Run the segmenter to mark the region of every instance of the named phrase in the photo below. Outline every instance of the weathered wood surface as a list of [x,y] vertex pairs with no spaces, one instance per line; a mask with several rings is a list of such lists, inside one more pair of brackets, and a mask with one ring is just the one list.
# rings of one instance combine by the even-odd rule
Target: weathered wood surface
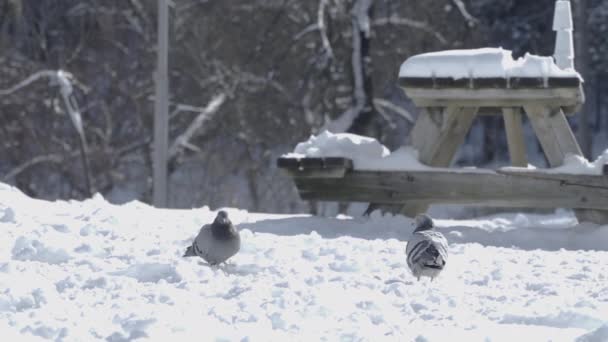
[[353,169],[353,161],[347,158],[339,157],[317,157],[295,158],[284,158],[282,157],[277,159],[277,166],[287,171],[291,177],[308,178],[343,178],[346,172]]
[[449,166],[454,155],[459,147],[464,141],[469,130],[476,115],[477,108],[473,107],[466,108],[458,107],[448,107],[444,109],[438,108],[434,109],[428,108],[424,108],[421,112],[411,133],[411,145],[418,150],[419,156],[419,160],[423,163],[431,166],[444,167]]
[[[448,107],[444,108],[423,108],[414,127],[411,132],[411,144],[419,151],[419,160],[424,164],[435,167],[448,167],[459,147],[462,145],[478,111],[478,107]],[[398,212],[412,217],[419,213],[426,212],[432,202],[419,202],[415,203],[409,202],[402,206]],[[394,211],[393,207],[386,207]]]
[[480,89],[484,88],[505,89],[513,89],[562,88],[578,88],[581,84],[581,79],[577,77],[508,77],[472,77],[455,79],[451,77],[399,77],[399,86],[406,88],[430,88],[434,89],[457,88],[461,88]]
[[[561,108],[553,106],[533,105],[523,106],[530,120],[532,126],[540,142],[549,163],[552,167],[561,166],[567,154],[583,155],[575,137]],[[598,223],[608,223],[608,211],[576,210],[575,213],[579,221],[586,221]]]
[[551,167],[561,166],[567,153],[579,155],[582,155],[581,150],[567,121],[565,116],[559,107],[552,106],[532,105],[525,105],[524,109],[539,140]]
[[458,88],[448,89],[414,88],[407,87],[403,89],[406,93],[418,107],[445,107],[449,106],[464,107],[518,107],[528,105],[543,105],[563,107],[567,114],[573,114],[576,108],[584,102],[584,96],[580,87],[572,88],[548,88],[538,89],[534,88],[522,89],[478,89]]
[[301,197],[308,200],[347,201],[386,203],[408,203],[413,204],[436,203],[507,207],[567,208],[608,209],[608,176],[600,176],[557,174],[537,174],[532,171],[526,172],[499,172],[468,170],[463,172],[450,170],[440,171],[364,171],[354,170],[346,173],[343,178],[294,178]]
[[520,108],[514,108],[506,107],[502,109],[505,126],[507,141],[512,166],[518,166],[523,167],[527,166],[526,150],[525,146],[522,123],[522,117]]

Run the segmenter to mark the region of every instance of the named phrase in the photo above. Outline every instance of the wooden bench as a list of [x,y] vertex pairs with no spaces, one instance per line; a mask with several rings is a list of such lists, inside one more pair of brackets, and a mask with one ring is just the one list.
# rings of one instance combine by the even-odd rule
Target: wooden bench
[[346,158],[278,158],[278,166],[286,171],[293,179],[302,199],[312,200],[368,202],[394,204],[425,205],[429,203],[437,203],[505,207],[525,207],[550,208],[559,207],[579,209],[608,210],[608,166],[604,166],[604,175],[581,175],[550,173],[544,170],[533,170],[510,168],[504,168],[496,170],[474,169],[434,168],[430,170],[374,171],[354,169],[352,161]]
[[527,159],[522,124],[522,114],[527,115],[551,167],[561,166],[567,154],[583,155],[565,116],[574,113],[585,100],[579,77],[563,78],[464,78],[456,80],[449,78],[401,77],[398,84],[421,110],[407,142],[419,151],[419,162],[435,168],[428,171],[361,171],[353,169],[351,160],[344,158],[305,158],[299,159],[279,158],[278,166],[288,171],[293,178],[302,198],[311,200],[358,201],[386,204],[403,204],[401,212],[410,216],[426,211],[431,203],[471,204],[489,206],[522,207],[572,207],[580,221],[608,223],[608,183],[605,174],[596,176],[547,173],[542,170],[507,169],[495,170],[473,169],[461,170],[448,168],[459,146],[463,143],[475,117],[481,114],[503,114],[510,157],[513,166],[527,167]]

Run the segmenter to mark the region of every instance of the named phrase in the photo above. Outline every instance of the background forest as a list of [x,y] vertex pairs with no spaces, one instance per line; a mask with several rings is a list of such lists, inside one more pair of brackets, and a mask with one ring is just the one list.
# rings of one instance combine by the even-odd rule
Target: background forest
[[[277,157],[292,150],[295,144],[324,129],[375,136],[392,150],[403,144],[418,112],[396,84],[400,64],[411,55],[438,50],[498,46],[513,50],[515,58],[527,52],[552,56],[555,36],[552,27],[554,0],[405,0],[251,0],[247,1],[197,0],[174,0],[170,12],[170,128],[169,207],[228,206],[264,212],[298,212],[312,210],[308,203],[299,200],[293,182],[275,167]],[[154,104],[154,74],[156,62],[157,1],[147,0],[78,1],[74,0],[0,0],[0,180],[18,187],[30,196],[46,199],[83,199],[98,191],[111,202],[122,203],[135,198],[150,203],[152,194],[152,147]],[[586,103],[582,113],[569,119],[588,158],[592,159],[608,145],[607,95],[608,53],[608,0],[577,0],[572,2],[575,18],[576,66],[585,79]],[[459,165],[496,166],[509,163],[501,116],[485,116],[478,119],[454,162]],[[73,89],[72,103],[82,113],[82,135],[75,130],[65,101],[61,79],[43,77],[41,72],[63,70]],[[546,164],[527,123],[530,161],[539,167]],[[84,136],[89,170],[84,169],[81,151]],[[23,84],[32,74],[42,76]]]

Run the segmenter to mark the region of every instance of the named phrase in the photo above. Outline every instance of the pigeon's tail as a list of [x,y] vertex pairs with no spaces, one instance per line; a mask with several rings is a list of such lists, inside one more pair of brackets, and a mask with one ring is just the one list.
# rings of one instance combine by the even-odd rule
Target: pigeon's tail
[[424,267],[437,269],[442,270],[446,263],[439,251],[434,245],[430,245],[424,252],[420,259],[424,262]]
[[184,255],[182,256],[185,257],[191,257],[196,256],[195,252],[194,251],[193,246],[189,246],[186,251]]
[[420,279],[421,276],[427,276],[433,278],[439,274],[443,269],[446,263],[446,260],[438,248],[430,240],[422,240],[415,244],[415,246],[409,252],[407,256],[407,263],[414,276]]

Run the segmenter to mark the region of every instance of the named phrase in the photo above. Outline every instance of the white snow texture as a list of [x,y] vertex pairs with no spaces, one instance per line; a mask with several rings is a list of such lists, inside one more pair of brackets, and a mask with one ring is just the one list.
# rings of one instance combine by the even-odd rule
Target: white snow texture
[[429,168],[418,161],[418,152],[410,146],[403,147],[391,153],[387,148],[375,139],[368,137],[347,133],[333,133],[328,131],[324,131],[317,136],[313,135],[307,141],[297,144],[293,152],[282,156],[289,158],[320,157],[345,157],[353,160],[354,168],[362,170],[399,170],[403,169],[414,170],[423,170]]
[[409,218],[372,213],[371,218],[323,218],[304,215],[281,215],[250,213],[236,209],[226,209],[241,232],[242,250],[223,268],[210,268],[198,258],[181,258],[202,224],[211,222],[216,214],[207,208],[184,210],[156,209],[136,201],[121,206],[111,205],[98,195],[86,201],[52,202],[31,199],[12,187],[0,183],[0,335],[3,341],[120,341],[141,340],[164,341],[300,341],[337,340],[392,341],[514,341],[607,341],[608,328],[608,226],[578,225],[572,212],[560,210],[548,215],[507,214],[464,221],[435,219],[436,224],[449,241],[450,262],[435,281],[416,281],[407,270],[405,248],[413,227]]
[[524,57],[514,60],[511,51],[500,48],[478,48],[480,49],[457,50],[448,50],[421,54],[410,57],[401,65],[399,77],[441,77],[457,79],[468,78],[504,78],[527,77],[538,77],[542,78],[553,77],[559,78],[568,77],[582,77],[572,68],[560,69],[554,62],[552,57],[534,55],[527,53]]

